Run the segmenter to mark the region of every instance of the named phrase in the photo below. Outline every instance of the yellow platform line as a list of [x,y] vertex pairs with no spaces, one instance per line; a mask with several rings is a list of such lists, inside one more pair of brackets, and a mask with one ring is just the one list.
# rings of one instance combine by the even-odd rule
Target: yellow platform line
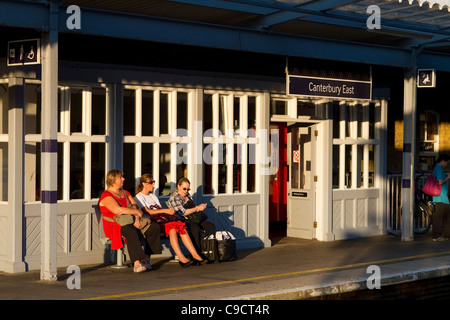
[[445,252],[430,253],[411,256],[365,262],[351,264],[340,266],[329,267],[284,273],[253,277],[233,280],[221,281],[207,283],[159,289],[126,293],[95,297],[83,299],[84,300],[98,300],[122,298],[142,295],[182,290],[223,285],[230,284],[276,278],[283,277],[329,271],[347,269],[368,265],[402,261],[407,260],[437,256],[450,254],[450,250]]

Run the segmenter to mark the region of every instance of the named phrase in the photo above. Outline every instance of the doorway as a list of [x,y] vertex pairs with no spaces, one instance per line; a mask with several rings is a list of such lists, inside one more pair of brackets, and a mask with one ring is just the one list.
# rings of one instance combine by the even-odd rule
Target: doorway
[[317,125],[314,123],[271,123],[270,130],[277,130],[279,139],[278,143],[273,144],[275,152],[278,158],[278,170],[270,177],[269,226],[269,236],[271,239],[288,236],[310,239],[315,237],[314,229],[315,211],[315,185],[316,167],[315,162],[317,131]]
[[269,191],[269,238],[273,240],[274,239],[285,237],[287,228],[287,124],[282,122],[278,123],[271,123],[270,126],[271,133],[270,138],[274,138],[279,141],[270,141],[274,152],[274,157],[279,160],[277,161],[278,169],[274,174],[270,176]]

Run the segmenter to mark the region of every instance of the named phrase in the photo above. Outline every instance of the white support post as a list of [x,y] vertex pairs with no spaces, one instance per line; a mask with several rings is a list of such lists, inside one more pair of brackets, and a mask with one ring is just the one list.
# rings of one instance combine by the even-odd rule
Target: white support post
[[9,219],[10,223],[8,229],[9,239],[8,267],[7,272],[22,272],[26,271],[26,267],[23,261],[23,248],[24,244],[23,239],[24,225],[24,208],[23,204],[24,200],[23,191],[23,168],[24,164],[23,157],[24,154],[23,117],[25,101],[24,82],[24,78],[10,78],[8,91],[9,95],[8,101],[9,105],[8,116],[8,132],[9,136],[8,147],[8,173],[9,177],[22,177],[22,179],[9,179],[7,186],[8,188]]
[[49,15],[50,25],[50,30],[42,33],[42,115],[41,126],[42,130],[41,181],[41,272],[40,280],[57,281],[57,263],[56,261],[57,251],[57,163],[58,159],[57,154],[58,149],[57,136],[58,92],[58,5],[50,1],[50,11]]
[[[414,60],[410,69],[405,70],[404,83],[404,121],[403,144],[403,162],[402,185],[401,197],[402,207],[402,223],[401,227],[402,231],[401,241],[413,241],[414,239],[413,223],[414,201],[414,185],[415,163],[416,111],[416,69]],[[415,55],[413,54],[413,59],[415,59]]]

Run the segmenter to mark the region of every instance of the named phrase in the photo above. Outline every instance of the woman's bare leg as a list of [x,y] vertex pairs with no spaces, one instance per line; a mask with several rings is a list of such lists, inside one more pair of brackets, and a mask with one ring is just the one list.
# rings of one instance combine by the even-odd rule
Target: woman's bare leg
[[175,253],[178,257],[181,262],[184,263],[188,262],[190,260],[185,257],[180,248],[179,243],[178,237],[177,233],[175,229],[171,229],[169,233],[169,239],[172,247]]
[[203,260],[196,250],[188,234],[186,233],[184,234],[180,234],[181,239],[183,243],[190,253],[191,253],[192,257],[199,261]]

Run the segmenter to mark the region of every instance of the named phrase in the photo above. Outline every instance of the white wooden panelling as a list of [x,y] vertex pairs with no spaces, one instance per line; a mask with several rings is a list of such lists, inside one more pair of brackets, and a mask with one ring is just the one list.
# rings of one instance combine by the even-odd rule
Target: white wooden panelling
[[379,211],[378,205],[380,193],[379,189],[373,188],[368,189],[363,189],[333,190],[333,232],[336,240],[357,237],[370,236],[379,235],[382,228],[382,220],[377,215]]

